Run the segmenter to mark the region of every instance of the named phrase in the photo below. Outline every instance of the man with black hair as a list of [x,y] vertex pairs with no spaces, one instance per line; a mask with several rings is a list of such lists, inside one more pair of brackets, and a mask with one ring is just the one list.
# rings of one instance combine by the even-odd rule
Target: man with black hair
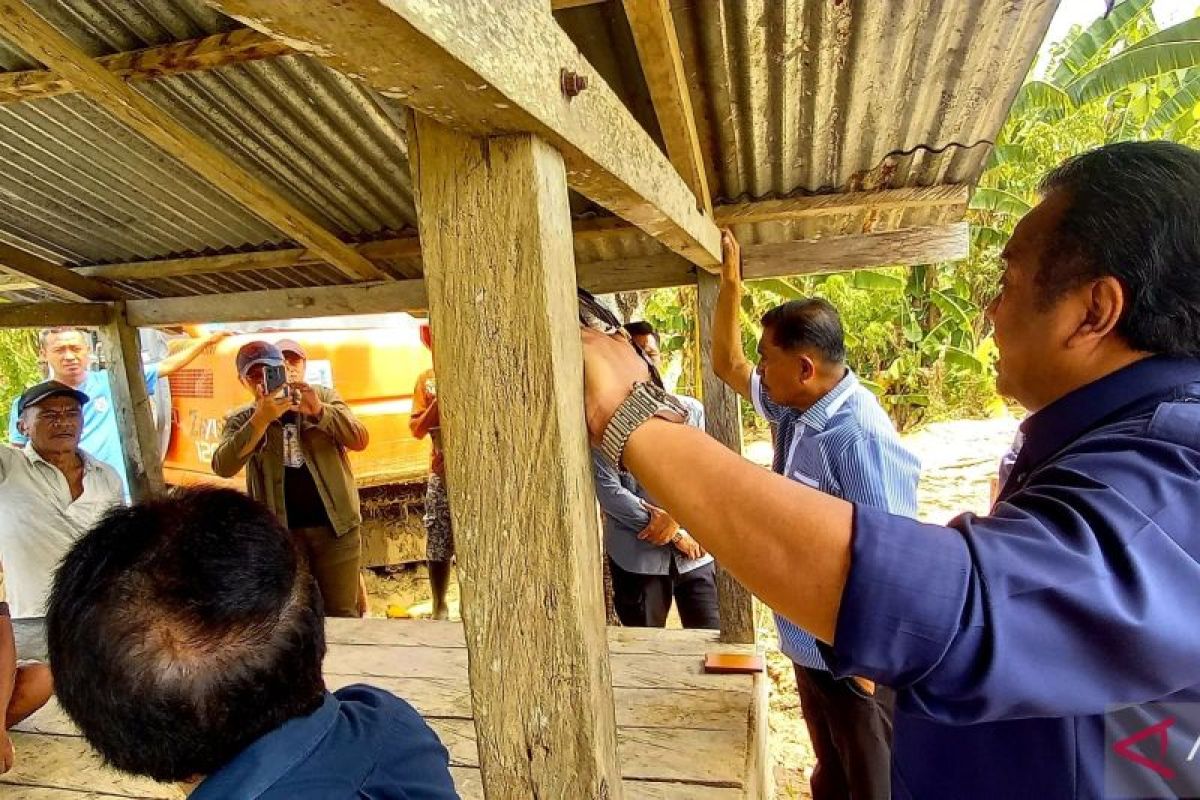
[[627,323],[623,326],[633,342],[654,365],[661,370],[661,355],[658,336],[653,326],[648,321],[634,321]]
[[59,703],[92,746],[115,768],[158,780],[198,783],[190,799],[334,800],[364,798],[457,798],[448,769],[448,752],[412,706],[383,690],[357,684],[329,694],[320,670],[325,652],[324,623],[318,587],[293,539],[268,509],[241,493],[225,488],[177,490],[171,496],[112,511],[67,554],[55,578],[46,619]]
[[1042,201],[1020,221],[1004,250],[1000,293],[988,309],[999,351],[998,388],[1032,412],[1022,424],[1024,443],[990,515],[963,514],[944,526],[925,524],[860,503],[851,503],[756,468],[700,433],[645,404],[648,370],[623,338],[583,329],[588,428],[748,589],[817,639],[835,675],[862,675],[896,689],[892,797],[1071,800],[1100,797],[1200,796],[1200,772],[1194,759],[1200,700],[1200,526],[1200,202],[1200,151],[1170,142],[1123,142],[1075,156],[1046,176]]
[[[714,328],[713,365],[716,374],[774,426],[773,472],[849,501],[915,517],[920,467],[916,458],[902,446],[892,423],[872,393],[861,385],[847,365],[843,330],[837,310],[822,297],[796,300],[774,307],[763,316],[757,368],[743,354],[738,318],[742,295],[739,247],[728,236]],[[891,716],[890,693],[856,677],[835,678],[813,637],[777,613],[776,618],[781,650],[793,661],[802,710],[817,761],[811,780],[814,800],[872,800],[889,797]]]

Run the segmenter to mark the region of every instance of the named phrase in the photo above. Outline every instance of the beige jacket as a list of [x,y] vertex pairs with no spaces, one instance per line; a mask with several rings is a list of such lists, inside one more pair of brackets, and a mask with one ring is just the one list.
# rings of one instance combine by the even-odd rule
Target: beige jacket
[[[360,502],[356,485],[346,453],[346,449],[358,451],[367,448],[369,433],[334,390],[315,385],[316,391],[325,408],[319,423],[302,416],[299,423],[299,443],[332,524],[338,536],[351,532],[361,524]],[[255,450],[245,459],[238,459],[252,435],[251,426],[247,424],[254,410],[253,404],[232,412],[226,419],[220,443],[213,454],[211,465],[214,473],[222,477],[232,477],[245,465],[247,490],[250,496],[262,502],[287,526],[286,507],[284,498],[283,425],[277,420],[269,426]]]

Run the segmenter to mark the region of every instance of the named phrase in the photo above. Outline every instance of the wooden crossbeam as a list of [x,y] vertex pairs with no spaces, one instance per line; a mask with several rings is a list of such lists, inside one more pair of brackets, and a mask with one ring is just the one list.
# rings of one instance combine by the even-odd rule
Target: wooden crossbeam
[[290,202],[243,169],[218,149],[189,130],[91,58],[22,0],[0,0],[0,31],[4,37],[53,70],[104,108],[117,119],[187,166],[261,218],[302,244],[354,280],[385,277],[377,267],[307,216]]
[[78,274],[67,268],[53,263],[13,246],[0,242],[0,266],[6,270],[29,279],[40,286],[71,300],[81,301],[114,300],[120,297],[116,291],[100,282]]
[[[955,185],[814,196],[723,205],[715,208],[715,218],[719,225],[732,227],[763,222],[780,222],[865,215],[868,220],[845,234],[888,230],[892,224],[887,214],[913,209],[945,209],[940,219],[960,218],[968,200],[968,187]],[[79,268],[76,273],[106,280],[143,280],[235,271],[280,269],[320,260],[304,248],[287,249],[121,263]],[[404,235],[353,246],[365,257],[382,260],[420,257],[420,243],[414,235]],[[625,237],[635,228],[619,218],[605,217],[576,221],[573,227],[576,246],[584,242]],[[637,282],[636,268],[651,262],[646,259],[631,259],[626,261],[605,263],[624,265],[618,272],[623,280]],[[640,283],[656,279],[657,274],[652,271]],[[579,280],[584,281],[586,270],[581,267]],[[613,285],[606,280],[600,285]]]
[[[185,41],[97,58],[96,63],[116,77],[129,83],[147,81],[173,75],[215,69],[235,64],[272,58],[293,53],[292,49],[284,43],[251,29],[238,29],[233,31]],[[0,73],[0,104],[4,104],[46,98],[79,91],[78,87],[70,80],[54,70],[42,69]]]
[[[342,286],[266,290],[223,294],[130,300],[126,303],[129,322],[139,326],[251,321],[425,310],[428,306],[424,279],[412,279],[389,282],[373,282]],[[967,223],[788,243],[743,246],[746,278],[750,279],[838,271],[855,268],[926,263],[964,258],[968,251]],[[696,268],[675,253],[616,261],[598,262],[577,265],[577,284],[595,293],[696,284]]]
[[0,303],[0,328],[39,328],[66,325],[89,326],[100,326],[109,322],[111,305],[107,303],[71,302],[67,303],[51,302],[39,302],[37,303]]
[[653,105],[664,139],[668,157],[695,195],[700,209],[708,215],[712,214],[711,197],[680,48],[668,0],[624,0],[624,6]]
[[[719,232],[713,221],[698,210],[692,192],[657,146],[546,10],[545,0],[482,0],[450,3],[426,0],[213,0],[212,4],[254,28],[284,40],[346,74],[356,76],[380,91],[451,127],[479,136],[524,132],[538,134],[563,154],[568,180],[573,187],[699,266],[715,270],[720,256]],[[563,72],[587,78],[588,87],[573,97],[563,90]]]
[[130,323],[139,327],[175,324],[196,324],[222,322],[237,322],[367,314],[424,310],[427,306],[424,280],[368,282],[345,286],[335,286],[299,289],[281,289],[209,295],[126,301],[127,317]]

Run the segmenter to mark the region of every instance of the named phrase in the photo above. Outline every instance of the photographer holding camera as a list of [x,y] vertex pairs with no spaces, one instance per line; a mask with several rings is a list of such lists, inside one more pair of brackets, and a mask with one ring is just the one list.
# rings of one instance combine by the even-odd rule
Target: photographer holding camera
[[241,381],[254,397],[253,404],[238,409],[227,416],[220,443],[213,454],[212,469],[218,476],[231,477],[245,466],[247,493],[267,506],[291,532],[299,548],[304,552],[320,588],[326,616],[360,617],[359,597],[360,535],[361,516],[358,493],[345,451],[366,449],[369,434],[334,390],[305,383],[306,354],[298,343],[283,339],[276,346],[260,340],[248,343],[237,352],[236,365]]

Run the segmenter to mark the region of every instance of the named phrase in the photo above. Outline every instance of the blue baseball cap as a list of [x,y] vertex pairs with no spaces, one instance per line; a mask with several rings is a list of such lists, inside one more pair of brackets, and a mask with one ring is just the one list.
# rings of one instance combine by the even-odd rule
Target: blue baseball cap
[[249,342],[241,347],[236,356],[236,364],[239,375],[244,378],[252,367],[259,365],[274,366],[283,366],[285,362],[282,353],[279,348],[272,344],[261,340]]

